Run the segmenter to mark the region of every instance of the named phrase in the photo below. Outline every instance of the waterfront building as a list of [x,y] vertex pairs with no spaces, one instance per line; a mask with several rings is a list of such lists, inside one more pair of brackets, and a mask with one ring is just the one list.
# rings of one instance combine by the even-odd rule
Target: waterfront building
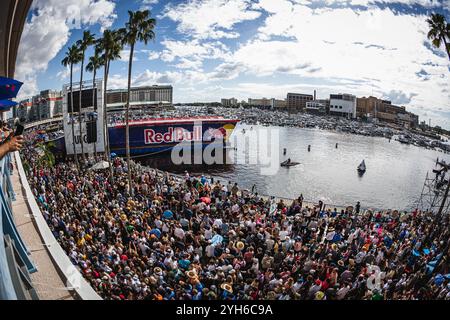
[[356,107],[357,105],[356,100],[356,96],[349,94],[330,94],[330,115],[336,115],[354,119],[356,118]]
[[327,99],[316,99],[318,100],[308,101],[306,104],[306,110],[308,113],[317,114],[325,114],[329,112],[329,100]]
[[309,101],[315,100],[314,99],[313,95],[296,93],[289,93],[288,92],[286,102],[287,100],[287,107],[289,111],[302,111],[306,109],[306,103]]
[[273,98],[267,99],[269,98],[255,99],[249,98],[248,101],[248,105],[255,107],[267,108],[274,109],[279,109],[286,108],[287,104],[286,100],[282,100]]
[[386,122],[400,125],[408,128],[417,126],[419,121],[418,116],[410,112],[407,112],[405,106],[399,106],[393,105],[391,101],[381,99],[371,96],[367,97],[357,98],[357,117],[364,117],[368,119],[374,119]]
[[259,99],[248,98],[248,105],[254,107],[270,108],[272,104],[272,99],[265,98]]
[[229,99],[225,98],[221,99],[221,103],[223,107],[231,107],[236,106],[238,105],[238,101],[235,97]]
[[[135,87],[131,88],[131,92],[130,107],[133,108],[151,107],[164,106],[173,106],[173,87],[170,85],[161,86],[155,85],[151,86]],[[108,90],[106,94],[107,107],[111,110],[114,109],[124,109],[127,102],[127,89],[119,89],[117,90]]]

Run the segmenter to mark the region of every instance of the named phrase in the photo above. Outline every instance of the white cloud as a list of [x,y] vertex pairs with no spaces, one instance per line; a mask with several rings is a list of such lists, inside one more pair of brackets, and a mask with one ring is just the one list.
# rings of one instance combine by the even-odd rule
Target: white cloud
[[[259,77],[268,76],[296,75],[305,81],[328,84],[331,79],[334,83],[334,91],[344,91],[364,95],[373,93],[379,96],[386,96],[396,91],[407,97],[410,105],[415,106],[430,104],[437,106],[448,105],[449,95],[442,88],[449,88],[450,80],[448,69],[450,64],[445,56],[439,57],[424,46],[428,27],[425,16],[396,15],[388,9],[382,10],[376,7],[356,12],[350,8],[332,9],[314,9],[301,5],[293,5],[290,1],[278,0],[260,0],[258,7],[270,13],[254,38],[239,47],[226,62],[228,66],[239,66],[239,72]],[[425,77],[416,74],[422,70],[433,76]],[[231,78],[239,76],[234,73]],[[237,69],[231,69],[231,74]]]
[[140,10],[151,10],[154,5],[158,4],[159,0],[142,0]]
[[160,53],[158,52],[152,51],[148,51],[148,59],[151,60],[155,60],[160,58]]
[[[129,63],[127,62],[129,62],[131,50],[129,49],[123,49],[120,53],[120,59],[117,60],[123,62]],[[137,50],[135,50],[133,56],[133,62],[139,60],[137,56],[137,54],[140,52]]]
[[159,53],[150,51],[149,56],[149,60],[159,59],[168,63],[176,63],[174,64],[177,68],[184,69],[199,69],[202,67],[204,59],[218,59],[222,60],[230,57],[231,55],[230,51],[223,43],[216,41],[206,42],[195,39],[191,41],[187,41],[165,40],[160,43],[166,48]]
[[35,0],[33,4],[34,13],[30,21],[26,23],[20,44],[16,72],[16,78],[25,82],[20,94],[20,96],[29,96],[34,94],[38,91],[37,74],[46,71],[49,63],[68,42],[72,29],[78,29],[82,26],[87,26],[96,24],[100,24],[102,28],[109,28],[116,17],[114,13],[115,3],[109,0],[80,0],[75,3],[71,0]]
[[183,33],[188,34],[196,38],[205,39],[235,38],[239,37],[239,33],[233,30],[236,24],[241,22],[258,18],[262,14],[258,11],[250,9],[252,6],[252,1],[248,0],[194,0],[186,3],[175,5],[168,5],[163,16],[179,23],[177,30]]
[[[68,65],[67,67],[58,72],[56,75],[57,78],[62,81],[65,81],[70,78],[70,68]],[[73,74],[74,74],[81,70],[80,66],[74,66],[73,70]]]

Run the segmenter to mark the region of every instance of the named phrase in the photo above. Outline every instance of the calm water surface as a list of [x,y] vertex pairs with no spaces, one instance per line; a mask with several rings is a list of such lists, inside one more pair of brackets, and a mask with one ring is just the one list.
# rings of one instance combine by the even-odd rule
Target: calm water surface
[[[292,161],[301,162],[298,166],[287,168],[280,167],[275,175],[261,175],[261,164],[244,164],[201,166],[173,166],[167,157],[141,159],[143,163],[174,172],[182,172],[186,169],[195,174],[206,173],[224,181],[229,180],[237,183],[242,187],[251,188],[255,183],[258,193],[293,199],[302,193],[305,199],[316,201],[321,200],[328,204],[343,205],[353,205],[360,200],[362,207],[407,209],[413,208],[422,190],[422,186],[427,172],[432,170],[437,158],[449,160],[449,155],[437,151],[401,144],[397,141],[376,137],[369,137],[312,129],[239,125],[232,135],[250,135],[259,130],[279,130],[280,142],[278,147],[280,162],[290,157]],[[257,144],[252,144],[247,150],[239,149],[235,153],[253,157],[257,155]],[[358,175],[356,168],[364,158],[368,171],[362,176]],[[283,156],[283,148],[287,148],[287,155]],[[312,145],[309,153],[308,145]],[[338,148],[334,147],[338,142]]]

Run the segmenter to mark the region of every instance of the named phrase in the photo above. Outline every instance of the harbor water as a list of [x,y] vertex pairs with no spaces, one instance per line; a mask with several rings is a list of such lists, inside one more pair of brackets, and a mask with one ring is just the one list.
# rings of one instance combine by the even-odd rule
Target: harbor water
[[[193,174],[205,174],[220,179],[222,183],[237,182],[240,187],[250,189],[255,185],[258,193],[285,198],[296,198],[302,193],[306,201],[322,201],[326,204],[340,206],[355,205],[359,200],[362,207],[378,209],[409,209],[414,208],[421,193],[425,175],[433,169],[437,158],[448,161],[449,156],[445,153],[400,143],[394,140],[378,137],[363,136],[316,129],[310,129],[287,127],[270,127],[243,125],[238,125],[233,135],[248,135],[263,130],[275,130],[279,136],[278,150],[280,163],[289,158],[300,165],[285,168],[279,166],[275,175],[263,175],[260,170],[266,165],[259,163],[239,163],[224,165],[172,165],[170,155],[161,155],[138,159],[144,164],[175,173],[182,173],[186,170]],[[238,148],[235,154],[244,154],[247,158],[263,156],[254,144],[243,148]],[[357,168],[363,159],[368,170],[362,176],[358,174]],[[311,150],[307,152],[310,144]],[[283,154],[286,147],[286,155]]]

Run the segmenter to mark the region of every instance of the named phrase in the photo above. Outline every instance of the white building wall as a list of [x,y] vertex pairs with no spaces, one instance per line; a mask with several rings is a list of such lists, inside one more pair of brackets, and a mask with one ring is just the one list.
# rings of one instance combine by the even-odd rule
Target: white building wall
[[[82,120],[81,125],[78,121],[78,113],[74,114],[72,120],[68,112],[68,105],[67,101],[68,95],[68,87],[64,87],[63,92],[63,119],[65,138],[66,151],[69,156],[74,154],[72,134],[72,126],[71,121],[74,121],[74,133],[76,142],[75,146],[77,154],[81,154],[80,131],[80,124],[82,130],[83,146],[84,152],[90,154],[94,153],[94,143],[88,144],[87,142],[87,132],[86,123],[88,120],[88,114],[93,112],[93,108],[86,109],[82,109]],[[96,85],[97,95],[97,137],[96,148],[97,152],[104,152],[105,150],[104,140],[105,134],[103,127],[104,122],[103,119],[103,81],[98,81]],[[79,90],[79,85],[74,84],[74,89]]]
[[330,113],[350,114],[352,118],[356,118],[356,97],[352,96],[353,99],[351,101],[347,100],[339,99],[335,99],[331,98],[330,101]]

